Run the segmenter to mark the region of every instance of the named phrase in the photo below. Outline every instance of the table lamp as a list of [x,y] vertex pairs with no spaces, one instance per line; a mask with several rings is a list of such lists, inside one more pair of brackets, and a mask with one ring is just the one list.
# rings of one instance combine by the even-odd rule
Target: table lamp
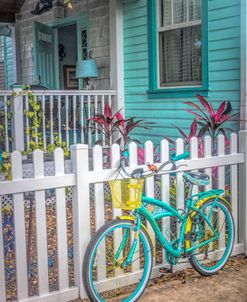
[[95,89],[96,85],[91,79],[93,78],[97,78],[98,76],[98,74],[96,62],[94,59],[90,59],[86,60],[83,60],[77,61],[76,66],[76,78],[81,79],[79,78],[83,79],[83,89],[90,90],[91,90]]

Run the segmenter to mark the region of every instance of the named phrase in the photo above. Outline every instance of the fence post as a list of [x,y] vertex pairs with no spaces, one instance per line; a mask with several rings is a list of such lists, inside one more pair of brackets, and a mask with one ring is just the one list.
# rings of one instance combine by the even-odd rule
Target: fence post
[[76,185],[72,188],[73,216],[73,231],[74,253],[75,284],[79,288],[80,292],[80,298],[85,298],[86,296],[83,286],[82,281],[82,264],[85,252],[85,250],[90,239],[90,209],[89,186],[88,176],[89,168],[89,164],[88,145],[80,144],[71,146],[71,150],[72,170],[75,174],[76,180]]
[[239,236],[240,242],[244,242],[244,246],[245,254],[247,254],[247,219],[246,221],[247,215],[247,130],[244,130],[240,131],[240,136],[239,141],[240,143],[239,148],[241,153],[244,153],[244,157],[245,159],[244,163],[240,165],[239,172],[239,200],[240,198],[239,207]]
[[24,151],[24,128],[23,117],[24,119],[23,112],[23,97],[21,93],[22,91],[22,86],[18,85],[16,85],[13,90],[14,94],[13,101],[13,134],[14,150],[23,151]]

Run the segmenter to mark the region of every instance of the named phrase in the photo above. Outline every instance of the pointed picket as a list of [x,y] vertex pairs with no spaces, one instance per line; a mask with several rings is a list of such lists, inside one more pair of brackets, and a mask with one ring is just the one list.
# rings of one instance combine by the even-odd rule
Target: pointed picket
[[[14,210],[14,218],[15,240],[16,262],[16,271],[17,293],[17,300],[22,300],[27,298],[28,296],[27,267],[27,255],[26,246],[25,225],[24,202],[24,193],[13,194]],[[14,151],[11,155],[11,160],[12,180],[22,180],[22,157],[20,152]]]
[[[212,155],[212,140],[210,136],[206,136],[204,139],[204,157],[206,158],[210,158]],[[205,168],[205,173],[209,176],[210,180],[209,184],[205,186],[205,190],[208,191],[212,189],[212,170],[211,168],[207,168],[206,170]],[[213,249],[213,245],[211,242],[209,245],[209,251]],[[207,215],[211,214],[210,213],[210,209],[207,210]],[[211,219],[211,223],[213,220],[213,216]]]
[[[219,219],[219,225],[218,225],[220,232],[219,242],[219,246],[220,248],[224,248],[225,246],[225,234],[224,217],[222,213],[221,212]],[[219,167],[218,166],[217,176],[218,188],[221,189],[225,190],[225,167],[223,166]],[[220,134],[217,138],[217,152],[218,156],[221,156],[225,154],[225,138],[224,136]]]
[[[48,260],[47,249],[47,236],[46,213],[46,206],[45,193],[44,189],[39,191],[35,191],[35,206],[36,228],[36,234],[37,238],[36,242],[37,248],[38,275],[39,289],[39,294],[41,295],[45,294],[49,291],[48,270],[48,265],[47,258]],[[42,178],[44,175],[44,161],[43,152],[37,149],[33,154],[34,174],[34,178]]]
[[[230,170],[230,192],[232,209],[234,221],[236,226],[238,225],[238,177],[238,166],[236,165],[231,165]],[[238,144],[237,135],[236,133],[232,133],[230,137],[230,154],[236,154],[238,151]],[[235,243],[239,242],[238,241],[238,227],[236,227],[235,230]]]
[[[120,146],[117,144],[113,144],[111,148],[111,167],[114,168],[119,168],[120,164]],[[119,209],[113,209],[113,217],[116,218],[117,216],[121,216],[121,210]]]
[[[68,254],[67,237],[67,225],[66,220],[67,222],[66,207],[66,201],[65,188],[55,188],[56,200],[56,218],[57,240],[58,276],[59,276],[59,290],[63,290],[69,287],[68,273],[68,259],[67,252]],[[61,148],[57,148],[54,152],[54,156],[55,174],[57,176],[64,175],[64,153]]]
[[[150,141],[146,141],[144,145],[144,156],[145,164],[149,162],[149,163],[153,163],[153,143]],[[154,177],[148,177],[145,182],[145,195],[149,197],[154,198]],[[155,235],[153,230],[149,223],[148,225],[148,229],[150,233],[152,239],[155,243]]]
[[[170,179],[169,174],[163,174],[165,175],[161,175],[161,199],[165,202],[170,205]],[[163,163],[169,160],[169,143],[166,139],[161,141],[160,159],[161,163]],[[162,231],[167,240],[170,241],[170,219],[171,218],[167,217],[162,219]],[[163,248],[163,264],[165,261],[165,251]]]
[[[104,223],[105,212],[104,209],[104,184],[102,183],[98,183],[94,185],[95,195],[95,224],[96,232]],[[97,279],[98,281],[102,280],[106,277],[105,262],[105,242],[102,241],[101,246],[101,253],[98,255],[97,260],[98,267],[97,268]],[[99,172],[103,170],[103,160],[102,147],[98,145],[96,145],[93,149],[93,170]]]
[[[192,137],[190,140],[190,158],[193,159],[197,159],[198,157],[198,141],[197,137]],[[192,194],[197,194],[198,192],[198,186],[194,185],[193,187]],[[196,169],[195,172],[197,171]]]
[[[210,158],[212,155],[212,140],[210,136],[206,136],[204,139],[204,157],[206,158]],[[209,184],[204,188],[207,190],[211,190],[212,188],[212,170],[211,168],[207,168],[206,170],[205,168],[205,173],[209,176],[210,180]]]
[[[114,144],[111,148],[111,164],[112,168],[119,168],[120,164],[120,147],[118,144]],[[115,251],[117,250],[121,243],[122,239],[122,234],[121,229],[118,229],[114,234],[114,247]],[[121,216],[122,213],[121,209],[117,209],[113,208],[113,217],[116,218],[117,216]],[[118,276],[122,275],[122,269],[118,268],[116,268],[115,271],[115,275]],[[122,254],[120,254],[120,260]]]
[[137,147],[136,143],[132,142],[131,142],[128,147],[129,155],[129,166],[133,168],[137,167],[138,164]]
[[[176,205],[177,209],[184,209],[184,190],[183,173],[179,172],[176,175]],[[182,139],[180,138],[179,137],[176,141],[176,155],[178,155],[184,152],[184,143]]]
[[[132,142],[133,143],[130,143],[128,148],[129,154],[129,166],[132,168],[136,168],[138,164],[137,147],[136,143]],[[139,241],[138,244],[136,248],[135,256],[133,260],[134,260],[133,265],[132,263],[133,271],[134,271],[138,270],[140,267],[139,250]],[[132,242],[134,238],[131,238]]]

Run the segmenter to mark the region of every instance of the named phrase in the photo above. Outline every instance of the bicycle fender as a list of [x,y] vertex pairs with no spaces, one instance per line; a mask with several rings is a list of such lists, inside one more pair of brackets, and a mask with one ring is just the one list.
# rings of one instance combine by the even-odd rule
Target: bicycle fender
[[[152,245],[152,251],[154,257],[155,255],[155,251],[153,238],[152,240],[150,233],[146,227],[145,225],[141,224],[141,227],[144,229],[148,236]],[[133,218],[129,216],[117,216],[117,219],[122,220],[127,220],[134,221],[134,218]]]
[[[206,202],[210,199],[215,198],[217,197],[217,195],[213,195],[215,196],[211,196],[198,200],[194,205],[194,207],[198,208],[200,207]],[[188,216],[185,228],[185,233],[184,231],[185,237],[186,238],[187,238],[191,231],[192,223],[190,216],[189,218]],[[232,207],[230,203],[223,197],[222,196],[218,196],[218,198],[219,199],[224,202],[229,209],[232,210]],[[185,247],[186,249],[190,248],[190,241],[191,240],[187,239],[185,241]],[[191,216],[195,215],[194,214],[193,212]]]

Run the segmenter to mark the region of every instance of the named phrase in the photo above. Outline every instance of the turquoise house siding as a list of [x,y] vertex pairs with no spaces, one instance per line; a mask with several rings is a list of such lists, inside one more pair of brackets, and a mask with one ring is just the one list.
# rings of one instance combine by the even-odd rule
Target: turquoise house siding
[[5,87],[7,90],[10,86],[10,85],[14,83],[14,74],[13,55],[13,42],[11,37],[5,37],[5,46],[4,53],[5,71]]
[[[178,97],[162,97],[154,99],[148,98],[147,92],[149,88],[148,40],[148,9],[147,11],[148,0],[124,0],[123,5],[124,49],[124,75],[125,103],[126,117],[134,116],[156,123],[152,130],[138,130],[135,134],[139,140],[144,141],[151,138],[156,143],[165,136],[174,137],[180,136],[178,132],[171,124],[175,124],[187,132],[193,119],[192,115],[182,110],[189,107],[182,103],[189,100],[195,101],[196,97],[183,97],[183,95]],[[230,100],[233,108],[237,112],[240,106],[240,0],[208,0],[208,95],[207,100],[211,101],[216,109],[222,100]],[[228,125],[238,129],[238,121]]]

